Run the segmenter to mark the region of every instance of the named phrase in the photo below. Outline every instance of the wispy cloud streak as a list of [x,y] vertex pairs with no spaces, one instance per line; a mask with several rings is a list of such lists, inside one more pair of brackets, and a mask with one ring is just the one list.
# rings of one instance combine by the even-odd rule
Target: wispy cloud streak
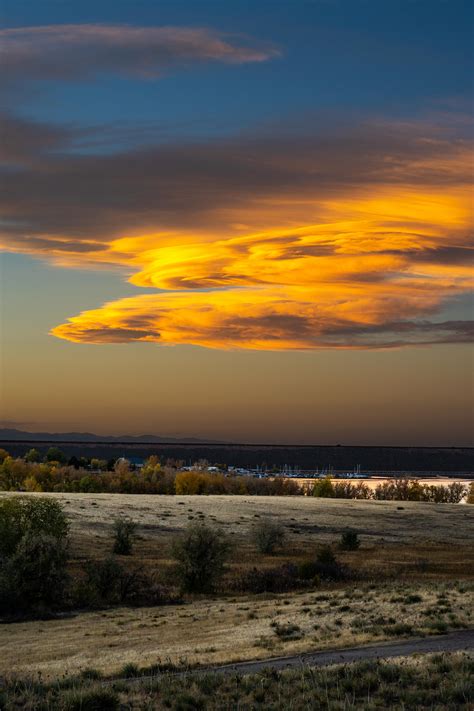
[[240,64],[265,61],[278,55],[279,51],[273,46],[241,36],[237,37],[206,28],[178,27],[144,27],[125,25],[83,24],[35,26],[0,30],[1,57],[3,69],[3,82],[7,84],[28,80],[70,81],[91,79],[106,74],[117,74],[145,79],[155,79],[170,71],[203,63],[215,62],[229,64]]

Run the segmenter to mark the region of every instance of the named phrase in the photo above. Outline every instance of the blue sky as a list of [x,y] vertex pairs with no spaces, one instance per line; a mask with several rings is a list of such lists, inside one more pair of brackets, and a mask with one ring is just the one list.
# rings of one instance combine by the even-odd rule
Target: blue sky
[[399,116],[407,116],[444,107],[447,101],[461,102],[469,99],[472,86],[471,24],[472,4],[467,2],[436,0],[428,2],[414,0],[385,2],[356,0],[249,2],[244,1],[202,2],[178,0],[173,2],[53,2],[46,0],[40,3],[6,0],[3,4],[3,23],[7,27],[69,23],[125,23],[133,25],[167,25],[209,27],[234,35],[242,34],[270,42],[281,50],[281,57],[273,61],[230,68],[216,65],[189,71],[173,72],[159,81],[140,82],[106,76],[101,81],[48,86],[48,90],[31,100],[26,96],[21,109],[29,115],[51,120],[91,123],[116,121],[163,122],[168,129],[174,123],[178,132],[236,131],[260,121],[269,121],[302,112],[341,107],[361,112],[374,111]]

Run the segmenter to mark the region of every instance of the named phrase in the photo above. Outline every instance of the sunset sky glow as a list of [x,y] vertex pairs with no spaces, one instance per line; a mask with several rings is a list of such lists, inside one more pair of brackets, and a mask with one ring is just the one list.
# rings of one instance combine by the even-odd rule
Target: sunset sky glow
[[471,444],[474,427],[472,406],[473,160],[471,125],[472,51],[469,44],[470,2],[304,0],[269,2],[134,2],[127,0],[72,3],[4,0],[0,36],[3,71],[0,244],[2,255],[2,425],[34,430],[170,434],[245,441],[368,444]]

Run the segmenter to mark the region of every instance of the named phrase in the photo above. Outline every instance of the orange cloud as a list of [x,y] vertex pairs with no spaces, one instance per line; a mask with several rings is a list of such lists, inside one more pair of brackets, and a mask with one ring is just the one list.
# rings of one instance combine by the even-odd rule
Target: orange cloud
[[[134,152],[127,157],[41,159],[14,175],[4,198],[13,228],[4,238],[7,249],[45,255],[64,266],[118,267],[127,270],[131,284],[168,292],[117,300],[72,318],[52,330],[53,335],[76,342],[99,343],[150,341],[165,344],[192,344],[215,348],[291,349],[396,347],[406,345],[469,341],[470,323],[443,318],[445,302],[471,290],[473,248],[468,236],[472,217],[470,145],[430,126],[379,126],[326,136],[302,136],[294,145],[273,136]],[[23,186],[36,186],[45,199],[25,204],[14,182],[23,176]],[[33,228],[26,233],[16,218],[22,205],[21,219]],[[54,190],[54,207],[47,202]]]
[[[213,348],[228,349],[234,348],[279,350],[327,348],[383,348],[403,345],[469,341],[473,333],[469,323],[461,321],[436,322],[424,320],[413,320],[414,316],[435,309],[439,302],[439,287],[428,286],[420,299],[419,284],[410,284],[401,289],[399,283],[385,288],[348,285],[339,290],[331,286],[316,289],[235,289],[221,292],[175,293],[135,296],[106,304],[100,309],[84,312],[52,330],[53,335],[78,343],[101,343],[156,342],[165,345],[190,344]],[[449,292],[449,283],[444,284],[445,294]]]

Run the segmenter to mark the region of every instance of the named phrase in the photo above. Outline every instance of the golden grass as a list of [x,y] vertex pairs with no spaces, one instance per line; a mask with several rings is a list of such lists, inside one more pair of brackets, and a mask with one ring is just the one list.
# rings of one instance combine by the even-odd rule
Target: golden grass
[[[79,566],[85,558],[102,558],[111,551],[111,524],[116,515],[128,515],[139,524],[139,538],[131,562],[141,564],[148,570],[164,570],[169,566],[169,543],[190,521],[203,520],[219,525],[235,543],[231,566],[233,572],[254,565],[278,565],[287,560],[302,560],[311,557],[321,544],[336,543],[346,527],[358,529],[362,543],[360,550],[337,555],[357,569],[391,572],[396,582],[382,581],[375,585],[361,584],[280,595],[225,597],[193,600],[181,605],[137,609],[125,608],[83,613],[60,619],[0,625],[0,674],[10,671],[21,675],[39,672],[50,677],[94,667],[110,674],[129,662],[144,666],[170,658],[174,663],[184,658],[191,663],[209,664],[339,646],[343,647],[392,637],[394,625],[400,622],[412,626],[415,633],[428,633],[436,621],[451,627],[472,625],[474,557],[474,507],[460,505],[317,499],[302,497],[170,496],[138,496],[98,494],[46,494],[61,501],[71,521],[71,549],[74,565]],[[276,556],[261,556],[254,548],[250,529],[262,516],[277,517],[288,533],[284,549]],[[272,622],[284,626],[288,623],[298,628],[290,639],[281,638]],[[405,602],[410,593],[422,596],[420,602]],[[453,587],[452,580],[466,580]]]
[[[79,562],[86,557],[102,557],[111,551],[112,521],[118,515],[129,516],[138,523],[140,539],[135,548],[134,560],[143,564],[148,570],[161,569],[169,563],[169,542],[192,521],[205,521],[219,526],[236,545],[231,566],[239,568],[255,565],[274,565],[287,560],[302,560],[313,555],[318,546],[337,542],[344,528],[355,528],[359,533],[362,544],[360,551],[340,554],[342,560],[357,567],[432,579],[474,577],[474,506],[410,502],[337,500],[306,497],[192,496],[97,494],[40,494],[56,498],[62,503],[71,521],[72,554]],[[276,556],[263,558],[256,551],[252,539],[252,526],[263,516],[277,518],[286,530],[286,547]]]
[[[311,650],[358,645],[372,640],[393,639],[390,631],[400,621],[413,627],[412,632],[403,631],[397,636],[406,636],[413,633],[433,633],[432,622],[445,619],[449,628],[455,616],[455,625],[468,626],[473,622],[474,587],[470,586],[451,589],[443,585],[402,586],[366,586],[327,591],[316,591],[284,595],[199,600],[183,605],[137,609],[123,608],[84,613],[62,619],[24,622],[0,626],[0,673],[10,672],[20,676],[40,672],[44,678],[53,678],[65,674],[75,674],[92,667],[106,673],[116,672],[126,663],[148,666],[169,659],[175,663],[184,660],[190,663],[208,664],[258,658]],[[289,624],[298,628],[291,639],[278,637],[276,630]],[[421,601],[410,602],[409,594],[420,595]]]

